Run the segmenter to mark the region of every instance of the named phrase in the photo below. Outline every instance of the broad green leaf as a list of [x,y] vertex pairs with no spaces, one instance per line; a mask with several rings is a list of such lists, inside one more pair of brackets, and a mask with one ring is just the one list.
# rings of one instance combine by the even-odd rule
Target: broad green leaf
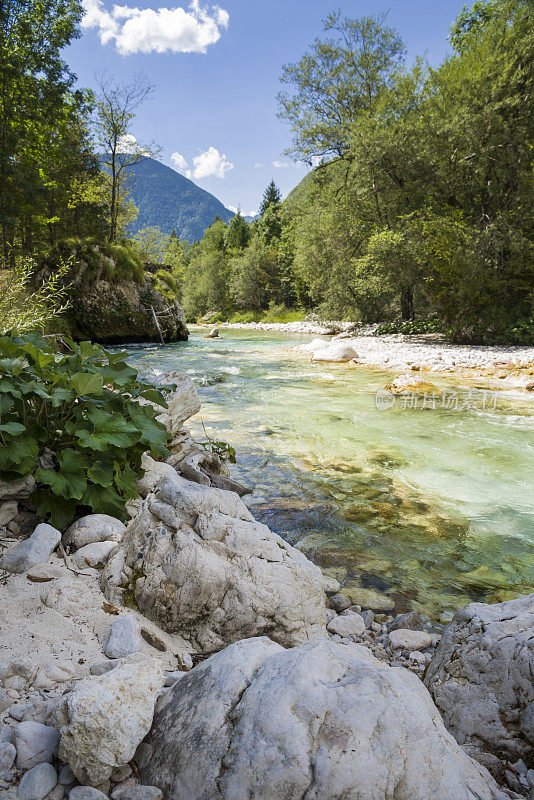
[[48,490],[38,490],[31,495],[30,500],[38,506],[38,514],[44,518],[48,518],[49,523],[60,530],[64,530],[73,520],[75,516],[77,507],[77,501],[73,499],[69,499],[56,495]]
[[89,394],[101,394],[103,387],[103,379],[101,375],[97,374],[78,372],[70,376],[70,383],[74,388],[78,396]]
[[111,487],[114,481],[114,473],[115,461],[113,456],[104,453],[101,455],[95,456],[95,459],[87,471],[87,479],[103,487]]
[[37,442],[28,436],[23,439],[16,439],[7,446],[0,447],[0,472],[14,472],[20,475],[26,475],[31,473],[36,465],[39,452]]
[[0,424],[0,431],[8,433],[12,436],[16,436],[19,434],[24,433],[26,429],[24,425],[16,422],[9,422],[4,424]]
[[50,469],[39,469],[35,474],[35,478],[38,483],[49,485],[53,492],[68,499],[73,499],[80,500],[87,486],[87,482],[83,468],[83,459],[81,454],[70,448],[63,451],[59,459],[58,470]]

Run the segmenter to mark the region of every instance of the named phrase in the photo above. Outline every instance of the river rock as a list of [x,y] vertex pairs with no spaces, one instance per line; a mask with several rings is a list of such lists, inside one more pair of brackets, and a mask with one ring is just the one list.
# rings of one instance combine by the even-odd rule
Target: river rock
[[56,529],[45,523],[40,523],[30,537],[7,552],[0,561],[0,569],[13,573],[22,573],[39,564],[45,564],[61,540],[61,533]]
[[155,461],[148,453],[144,453],[141,460],[141,466],[144,472],[142,476],[138,479],[137,484],[141,495],[145,497],[150,493],[161,479],[168,476],[173,477],[177,474],[174,467],[164,462]]
[[331,343],[329,340],[316,338],[312,340],[312,341],[298,347],[298,349],[303,352],[307,352],[314,353],[319,350],[324,349],[329,347]]
[[473,754],[486,750],[504,755],[511,761],[526,757],[532,750],[534,743],[534,653],[533,641],[534,621],[534,593],[514,600],[492,605],[474,603],[457,612],[445,632],[429,666],[425,682],[442,714],[446,726],[460,743],[467,746]]
[[240,638],[266,632],[275,640],[288,646],[325,634],[326,611],[321,572],[300,552],[254,519],[242,501],[236,494],[190,482],[176,475],[162,479],[154,494],[149,495],[136,519],[131,522],[119,550],[111,556],[102,575],[102,586],[110,602],[121,602],[120,577],[125,565],[138,577],[134,583],[135,599],[141,611],[167,631],[180,633],[200,650],[214,650]]
[[18,503],[14,500],[4,502],[0,503],[0,527],[4,527],[6,526],[15,519],[18,513]]
[[336,342],[331,344],[330,344],[325,348],[322,347],[314,351],[312,357],[312,361],[337,362],[343,362],[358,358],[358,354],[353,347],[343,342]]
[[168,799],[181,800],[290,800],[304,797],[317,800],[430,800],[507,800],[487,771],[467,756],[444,727],[427,691],[419,679],[403,668],[391,668],[376,660],[366,648],[353,644],[344,645],[324,640],[284,650],[267,638],[238,641],[196,667],[165,694],[146,742],[153,750],[151,759],[141,772],[142,780],[159,785]]
[[409,652],[421,650],[431,646],[432,642],[431,636],[428,632],[408,629],[396,629],[389,632],[389,638],[390,644],[393,649],[401,649],[408,650]]
[[385,389],[396,395],[408,393],[414,393],[418,394],[431,393],[436,391],[436,387],[432,384],[412,375],[404,374],[396,378],[385,387]]
[[52,765],[48,763],[41,763],[34,767],[24,774],[18,786],[17,795],[20,800],[42,800],[53,790],[57,783],[57,775],[56,771]]
[[69,793],[69,800],[108,800],[108,795],[93,787],[85,785],[86,786],[77,786],[71,789]]
[[59,741],[59,735],[56,728],[31,721],[25,721],[16,726],[13,736],[13,743],[17,752],[17,769],[26,770],[44,762],[51,762],[57,753]]
[[12,481],[5,482],[7,481],[0,480],[0,501],[24,499],[27,498],[35,491],[36,485],[35,479],[31,476],[27,476],[27,477]]
[[394,607],[394,602],[391,598],[372,589],[367,589],[356,586],[345,586],[342,593],[354,604],[360,605],[362,609],[368,609],[379,612],[386,612],[391,611]]
[[332,621],[328,623],[327,629],[331,632],[339,635],[343,637],[357,636],[361,636],[364,632],[366,628],[365,622],[361,615],[356,613],[351,613],[344,616],[335,617]]
[[163,376],[165,380],[174,383],[176,388],[167,398],[167,408],[163,414],[157,418],[166,425],[168,431],[171,436],[178,434],[185,421],[200,411],[201,402],[195,386],[193,382],[189,376],[178,372],[174,372]]
[[0,778],[12,769],[16,755],[16,748],[9,742],[0,742]]
[[119,659],[137,652],[141,650],[142,645],[141,628],[140,624],[132,614],[125,614],[117,619],[111,626],[109,638],[104,648],[104,653],[111,659]]
[[79,684],[74,691],[62,696],[54,715],[55,723],[61,734],[59,756],[72,770],[81,783],[97,786],[110,778],[113,769],[128,763],[134,756],[136,748],[149,731],[152,721],[156,699],[163,683],[163,670],[159,661],[151,659],[146,661],[118,667],[103,676],[88,679]]
[[88,545],[101,542],[108,541],[120,542],[125,530],[125,526],[123,522],[113,517],[106,514],[91,514],[80,518],[68,528],[63,537],[63,544],[74,550],[78,550]]
[[422,628],[424,621],[422,615],[417,612],[407,612],[396,616],[388,625],[388,630],[392,631],[400,628],[404,629],[417,630]]
[[75,558],[77,566],[81,569],[88,567],[103,568],[112,552],[117,549],[118,545],[116,541],[102,541],[85,545],[76,551]]

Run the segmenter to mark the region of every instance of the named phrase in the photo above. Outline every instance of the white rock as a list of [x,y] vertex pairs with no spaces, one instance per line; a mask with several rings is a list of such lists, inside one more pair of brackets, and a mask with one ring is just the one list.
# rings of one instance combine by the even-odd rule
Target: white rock
[[340,592],[341,588],[340,582],[336,579],[332,577],[323,575],[323,586],[325,593],[334,595]]
[[111,626],[109,638],[104,648],[105,654],[112,659],[122,658],[136,652],[140,651],[142,646],[141,627],[139,623],[132,614],[125,614],[117,619]]
[[358,353],[348,344],[344,342],[336,342],[325,348],[321,348],[313,352],[312,361],[337,362],[343,362],[358,358]]
[[329,347],[331,343],[330,340],[316,338],[312,340],[312,341],[298,347],[298,349],[303,352],[308,352],[313,353],[319,350]]
[[70,680],[75,675],[76,669],[73,663],[65,659],[57,659],[59,660],[46,662],[38,670],[33,686],[34,689],[48,688],[52,685]]
[[152,757],[140,773],[143,782],[156,783],[171,800],[296,800],[394,800],[507,800],[489,773],[466,755],[444,727],[439,714],[421,681],[407,669],[391,668],[374,658],[368,649],[354,644],[344,645],[325,640],[285,650],[267,639],[250,639],[233,644],[196,667],[165,695],[145,743],[153,748]]
[[195,386],[190,377],[182,373],[174,372],[162,377],[167,381],[176,384],[176,389],[167,399],[167,410],[157,418],[166,424],[169,433],[174,436],[182,427],[185,421],[195,414],[200,410],[201,404],[200,399]]
[[141,460],[141,464],[144,474],[138,479],[137,484],[141,494],[144,498],[151,492],[161,479],[167,476],[173,477],[177,474],[175,468],[168,463],[156,461],[150,457],[147,453],[144,453]]
[[168,631],[180,633],[200,650],[213,650],[237,639],[267,631],[273,639],[288,646],[325,634],[326,609],[321,571],[300,552],[254,519],[237,494],[187,481],[176,474],[164,479],[155,493],[147,498],[137,518],[131,522],[119,550],[112,555],[102,574],[102,585],[109,601],[116,603],[121,601],[121,574],[125,565],[135,574],[143,574],[135,582],[135,598],[140,610]]
[[61,734],[59,756],[72,770],[81,783],[97,786],[109,778],[113,769],[128,763],[134,756],[136,748],[149,731],[152,721],[156,699],[163,683],[163,672],[160,662],[154,658],[146,661],[119,667],[100,677],[88,679],[77,686],[75,690],[62,697],[55,713],[55,723]]
[[16,748],[9,742],[0,742],[0,778],[12,769],[16,755]]
[[94,787],[86,786],[77,786],[69,791],[69,800],[108,800],[108,796]]
[[479,603],[469,605],[457,613],[446,630],[428,668],[425,682],[442,714],[446,726],[462,745],[469,745],[471,753],[478,749],[504,753],[512,762],[530,753],[534,744],[534,659],[533,635],[534,627],[534,593],[508,602],[490,605]]
[[398,628],[389,632],[389,636],[390,644],[393,649],[404,649],[410,652],[415,651],[419,651],[431,646],[432,642],[430,634],[425,631]]
[[65,533],[63,539],[63,544],[77,550],[87,545],[105,541],[112,541],[119,542],[124,534],[125,527],[124,523],[117,519],[106,514],[90,514],[79,519],[70,526]]
[[351,613],[346,615],[336,617],[330,622],[329,622],[327,627],[330,632],[337,634],[343,637],[348,636],[361,636],[366,629],[365,622],[361,615],[357,613]]
[[78,567],[83,570],[86,567],[103,568],[109,557],[118,547],[118,543],[113,541],[103,541],[87,544],[76,551],[75,560]]
[[61,533],[50,525],[41,522],[35,529],[31,536],[26,540],[18,544],[4,555],[0,562],[0,568],[13,573],[22,573],[39,564],[45,564],[61,540]]
[[25,721],[16,726],[13,736],[13,743],[17,752],[17,769],[26,770],[44,762],[50,763],[57,753],[59,741],[59,735],[56,728],[31,721]]
[[34,767],[24,774],[18,786],[17,795],[20,800],[42,800],[53,790],[57,783],[57,775],[56,771],[52,765],[48,763],[41,763]]

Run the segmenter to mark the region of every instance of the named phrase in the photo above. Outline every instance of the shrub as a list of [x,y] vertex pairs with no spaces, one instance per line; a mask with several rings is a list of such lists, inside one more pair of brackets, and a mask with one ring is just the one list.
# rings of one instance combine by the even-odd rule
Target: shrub
[[440,320],[432,319],[404,320],[399,319],[379,325],[375,331],[375,335],[399,333],[406,334],[418,334],[434,332],[439,332],[443,329]]
[[144,264],[142,256],[134,242],[125,239],[114,243],[103,242],[90,237],[84,238],[72,238],[64,240],[56,245],[49,253],[45,264],[53,269],[60,260],[68,258],[77,274],[81,274],[83,283],[91,283],[99,279],[103,279],[113,282],[132,280],[141,284],[145,277]]
[[62,264],[56,273],[34,289],[31,285],[37,264],[30,258],[26,258],[16,258],[14,266],[7,266],[4,261],[0,261],[0,335],[10,332],[22,333],[26,331],[43,329],[52,319],[68,308],[67,295],[67,288],[61,285],[69,268],[68,264]]
[[[136,371],[125,362],[126,353],[111,353],[89,342],[76,343],[68,338],[54,342],[31,333],[20,337],[0,337],[0,479],[9,481],[33,474],[38,486],[30,499],[38,508],[38,513],[62,530],[79,513],[99,512],[125,519],[125,502],[138,494],[136,480],[141,473],[141,455],[147,450],[157,458],[168,456],[166,427],[155,419],[157,413],[151,404],[166,405],[163,393],[171,386],[157,388],[140,380]],[[38,461],[45,450],[52,451],[52,464],[41,465]],[[142,398],[151,402],[143,405],[137,402]]]

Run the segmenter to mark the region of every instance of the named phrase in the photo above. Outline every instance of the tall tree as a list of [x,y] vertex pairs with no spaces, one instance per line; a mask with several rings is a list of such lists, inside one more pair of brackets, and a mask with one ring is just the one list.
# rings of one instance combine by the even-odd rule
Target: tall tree
[[269,208],[273,208],[275,210],[281,205],[281,194],[277,186],[275,185],[274,180],[271,180],[264,193],[259,212],[262,216]]
[[292,87],[292,91],[283,91],[278,94],[279,116],[290,124],[293,136],[293,145],[287,152],[294,157],[310,163],[323,158],[346,158],[350,147],[351,124],[361,115],[370,112],[383,91],[391,85],[405,55],[405,48],[402,40],[396,31],[386,25],[386,14],[353,19],[345,17],[339,12],[334,12],[323,21],[323,31],[329,35],[323,39],[317,38],[309,50],[298,62],[285,65],[281,82]]
[[115,241],[117,234],[120,202],[127,194],[127,183],[131,176],[131,168],[141,162],[148,156],[154,157],[159,150],[152,144],[140,144],[132,134],[131,129],[135,114],[140,105],[152,94],[153,86],[143,74],[136,74],[130,83],[122,84],[115,84],[102,72],[98,77],[99,92],[96,103],[96,112],[95,131],[101,159],[110,176],[110,217],[108,242]]
[[30,222],[38,213],[43,223],[47,222],[46,199],[50,175],[46,174],[47,153],[58,145],[68,119],[72,123],[84,101],[82,95],[72,91],[75,77],[61,57],[61,50],[80,35],[79,27],[82,11],[80,0],[1,0],[0,5],[0,226],[4,259],[13,258],[13,248],[22,224],[26,226],[28,239],[30,234]]

